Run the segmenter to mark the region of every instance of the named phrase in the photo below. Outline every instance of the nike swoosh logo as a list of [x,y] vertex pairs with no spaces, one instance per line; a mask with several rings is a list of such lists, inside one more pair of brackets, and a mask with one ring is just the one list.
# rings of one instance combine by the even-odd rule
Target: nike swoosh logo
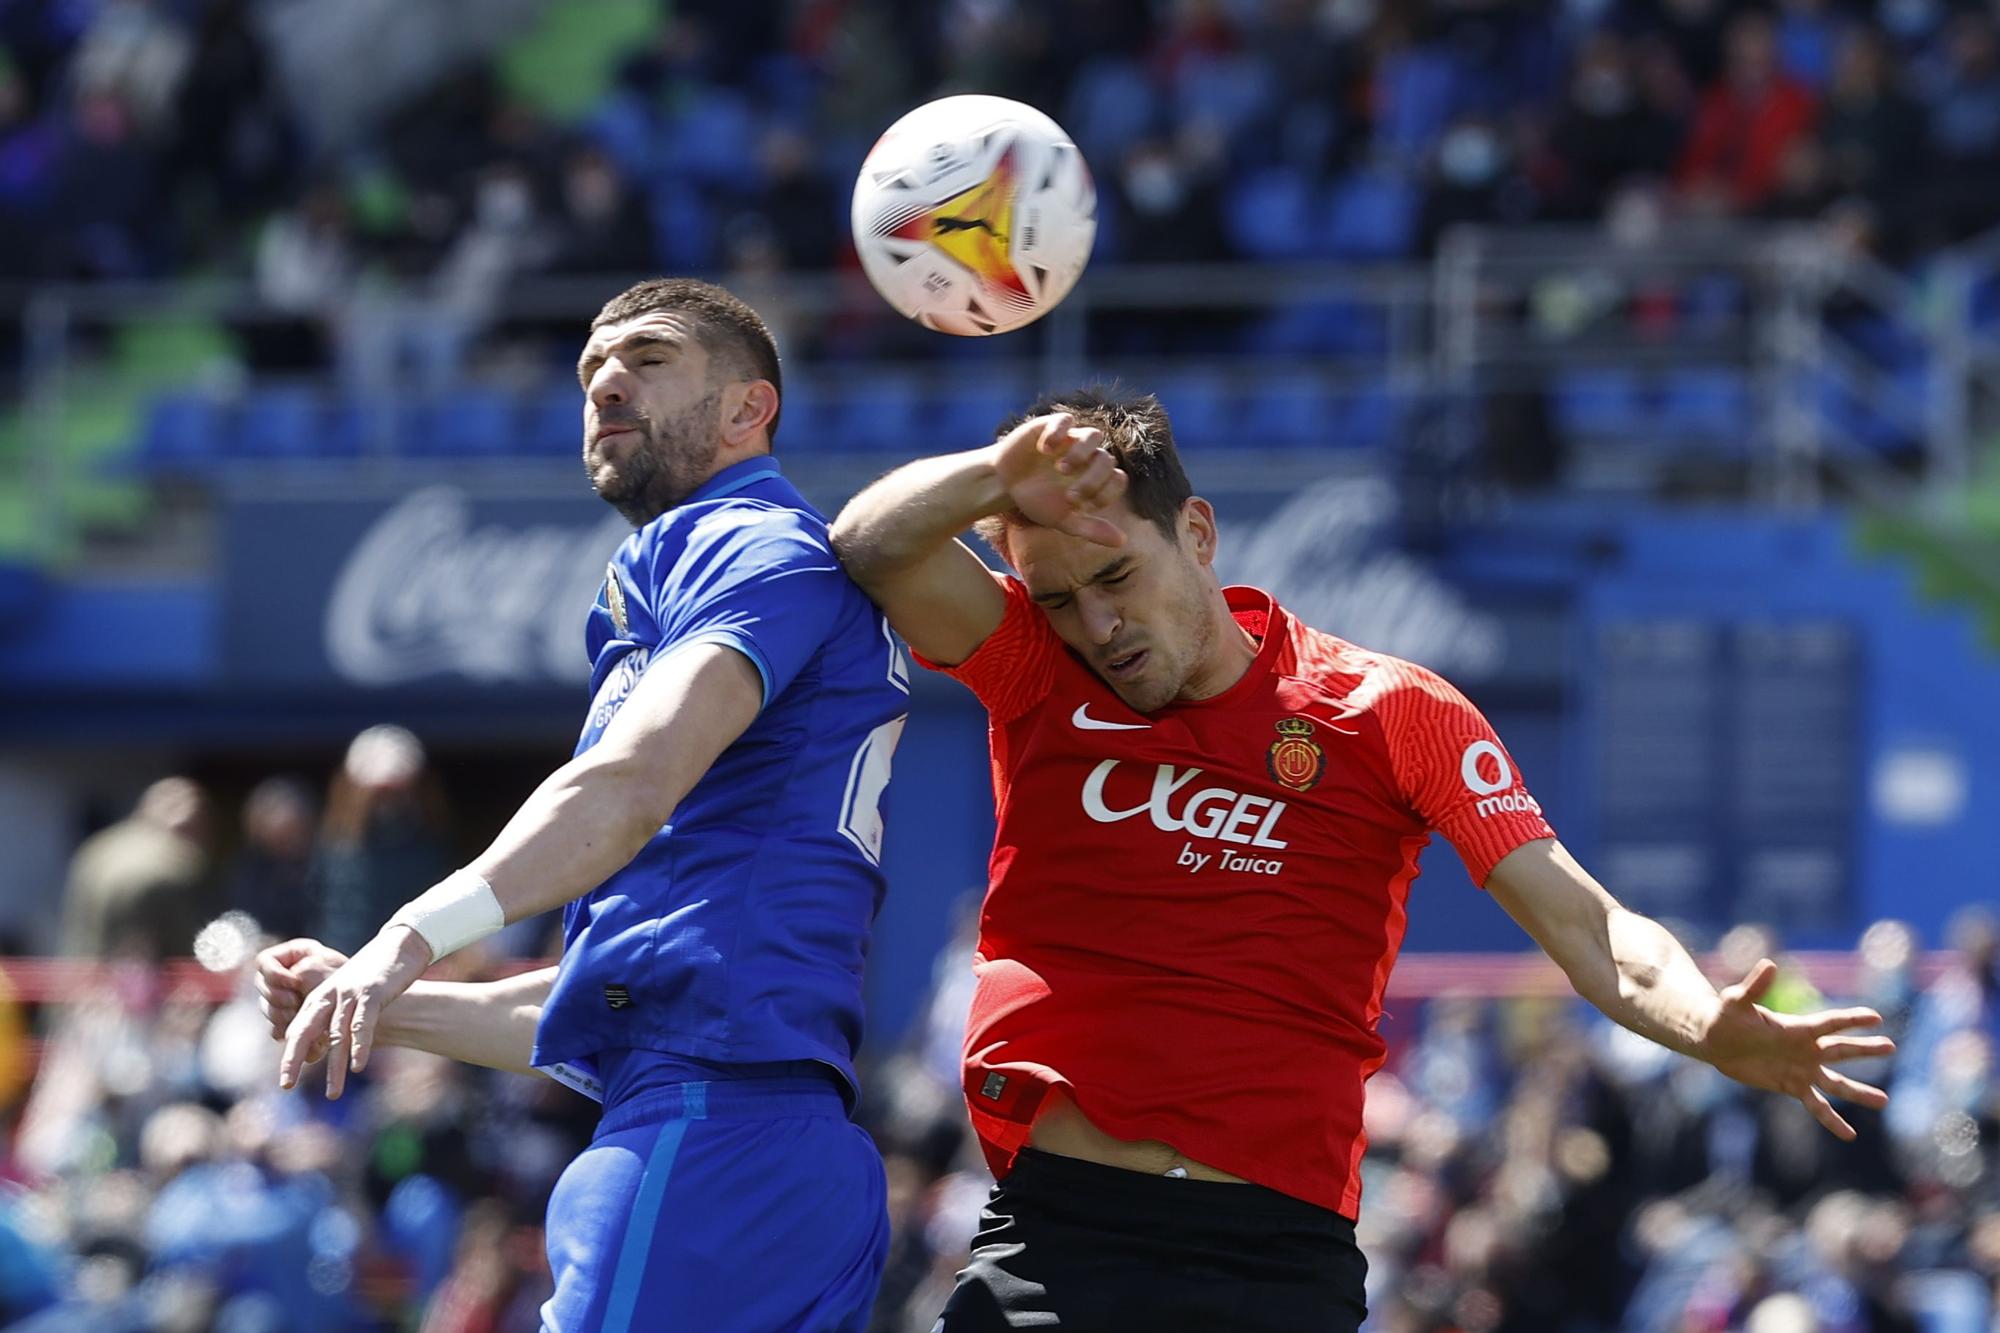
[[1149,729],[1152,724],[1130,724],[1099,720],[1089,716],[1087,703],[1079,706],[1072,716],[1071,721],[1076,728],[1086,730],[1126,730]]

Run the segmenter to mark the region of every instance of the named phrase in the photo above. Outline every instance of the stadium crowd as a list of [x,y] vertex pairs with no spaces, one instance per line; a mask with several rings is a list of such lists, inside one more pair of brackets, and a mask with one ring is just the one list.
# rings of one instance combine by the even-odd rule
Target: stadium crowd
[[[548,1286],[539,1228],[546,1191],[594,1125],[595,1107],[552,1081],[474,1070],[408,1051],[386,1052],[343,1100],[275,1090],[275,1051],[241,969],[260,941],[295,930],[363,930],[315,884],[371,901],[425,878],[446,844],[421,746],[400,728],[372,728],[355,740],[321,804],[306,784],[280,777],[255,788],[227,839],[205,792],[183,777],[155,783],[128,818],[88,839],[75,856],[67,904],[67,943],[109,961],[113,983],[46,1010],[38,1075],[14,1088],[0,1219],[0,1317],[19,1330],[292,1330],[420,1327],[430,1333],[532,1329]],[[1921,942],[1900,922],[1878,922],[1859,940],[1851,995],[1822,997],[1802,973],[1789,970],[1767,1002],[1792,1011],[1848,999],[1878,1007],[1901,1044],[1892,1069],[1856,1073],[1892,1088],[1886,1114],[1853,1111],[1861,1139],[1841,1146],[1791,1101],[1761,1097],[1611,1026],[1581,1002],[1468,994],[1391,1012],[1391,1061],[1371,1086],[1361,1241],[1371,1263],[1372,1328],[1398,1333],[1722,1333],[1991,1333],[2000,1302],[2000,935],[1990,914],[1969,909],[1954,926],[1948,967],[1920,976]],[[989,1179],[968,1138],[958,1090],[958,1049],[970,987],[971,913],[937,962],[932,997],[910,1034],[874,1034],[860,1115],[886,1156],[894,1243],[875,1324],[880,1333],[926,1333],[966,1252]],[[190,950],[238,980],[225,998],[175,985],[159,959]],[[516,966],[548,945],[534,925],[506,934],[465,969]],[[1750,925],[1714,941],[1721,970],[1735,974],[1779,942]],[[217,907],[229,911],[192,943],[187,933]]]
[[[0,0],[0,283],[238,274],[288,317],[242,342],[254,370],[313,370],[354,354],[343,334],[354,295],[389,277],[464,306],[519,275],[694,270],[755,279],[844,264],[847,177],[878,130],[931,91],[979,88],[1055,110],[1095,164],[1103,197],[1100,260],[1403,258],[1427,254],[1457,220],[1607,222],[1645,215],[1811,220],[1892,262],[1907,262],[2000,219],[2000,27],[1993,8],[1932,0],[1788,0],[1758,7],[1715,0],[1266,0],[679,0],[613,59],[580,110],[539,100],[498,58],[465,58],[360,133],[335,134],[297,98],[276,26],[287,7],[250,0]],[[452,864],[453,824],[414,737],[387,728],[364,734],[326,785],[275,777],[228,819],[199,784],[171,778],[77,851],[62,905],[61,948],[112,963],[114,983],[40,1015],[38,1051],[15,1014],[0,1021],[1,1070],[38,1056],[33,1083],[0,1081],[11,1131],[0,1201],[0,1320],[30,1330],[532,1329],[547,1283],[539,1227],[549,1185],[591,1132],[593,1107],[557,1085],[389,1051],[343,1101],[275,1091],[275,1053],[245,984],[219,1005],[161,970],[220,911],[205,956],[237,970],[258,939],[310,933],[351,948],[411,890]],[[1855,1113],[1862,1140],[1837,1146],[1790,1103],[1758,1099],[1563,1002],[1466,996],[1396,1014],[1390,1065],[1373,1082],[1362,1233],[1377,1328],[1396,1332],[1991,1333],[2000,1321],[2000,979],[1992,923],[1967,916],[1942,977],[1919,979],[1911,932],[1880,922],[1861,939],[1855,1000],[1880,1007],[1900,1041],[1885,1117]],[[956,1053],[969,982],[963,938],[939,959],[935,995],[918,1032],[875,1034],[861,1116],[885,1152],[896,1238],[875,1327],[926,1333],[966,1249],[988,1183],[963,1130]],[[541,954],[548,931],[527,924],[473,967]],[[1779,1004],[1818,1002],[1796,974]],[[1744,932],[1723,953],[1764,947]]]
[[1707,0],[1567,0],[1556,2],[1325,0],[676,0],[603,64],[587,106],[555,106],[516,76],[521,62],[459,52],[416,92],[387,102],[365,135],[326,128],[281,54],[285,6],[250,0],[5,0],[0,13],[0,277],[36,279],[254,272],[268,301],[302,313],[326,310],[372,272],[430,281],[447,297],[519,272],[786,271],[841,263],[852,167],[881,128],[928,93],[973,89],[1018,97],[1057,113],[1095,163],[1106,213],[1099,260],[1410,256],[1428,250],[1455,220],[1594,220],[1652,203],[1692,215],[1825,219],[1883,253],[1906,257],[1989,225],[2000,209],[2000,45],[1991,8],[1931,0],[1785,0],[1766,6]]

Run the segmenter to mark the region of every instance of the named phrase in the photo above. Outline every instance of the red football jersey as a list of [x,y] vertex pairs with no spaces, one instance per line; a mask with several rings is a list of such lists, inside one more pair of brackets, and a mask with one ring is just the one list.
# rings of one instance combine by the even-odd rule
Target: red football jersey
[[1362,649],[1298,623],[1258,589],[1228,588],[1228,605],[1261,647],[1245,676],[1221,695],[1140,715],[1068,650],[1018,580],[1002,577],[1008,602],[1001,626],[950,674],[970,686],[988,710],[998,824],[976,960],[977,986],[967,1033],[965,1083],[974,1125],[997,1175],[1006,1174],[1050,1085],[1063,1087],[1093,1123],[1117,1138],[1162,1140],[1190,1158],[1354,1218],[1358,1210],[1364,1085],[1386,1055],[1377,1028],[1386,981],[1404,935],[1407,893],[1431,829],[1452,840],[1478,883],[1507,852],[1553,833],[1488,723],[1458,691],[1428,669]]

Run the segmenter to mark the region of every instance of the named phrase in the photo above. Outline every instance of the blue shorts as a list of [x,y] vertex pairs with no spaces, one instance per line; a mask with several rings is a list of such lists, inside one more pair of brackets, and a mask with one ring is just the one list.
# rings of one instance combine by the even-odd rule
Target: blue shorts
[[626,1330],[695,1330],[701,1333],[829,1333],[866,1328],[890,1239],[882,1161],[871,1139],[848,1119],[842,1097],[831,1083],[817,1077],[783,1077],[678,1084],[636,1097],[608,1109],[589,1147],[565,1170],[550,1196],[545,1237],[556,1290],[541,1312],[546,1333],[622,1333]]

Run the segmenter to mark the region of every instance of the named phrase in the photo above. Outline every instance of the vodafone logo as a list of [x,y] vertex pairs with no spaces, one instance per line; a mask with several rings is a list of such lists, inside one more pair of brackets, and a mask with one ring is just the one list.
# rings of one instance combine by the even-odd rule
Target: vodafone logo
[[1161,832],[1184,832],[1197,838],[1281,850],[1289,844],[1273,835],[1286,806],[1286,802],[1217,786],[1193,787],[1205,770],[1165,764],[1156,766],[1145,801],[1113,807],[1109,787],[1120,760],[1108,759],[1095,766],[1082,787],[1082,802],[1085,813],[1095,822],[1113,824],[1145,814]]
[[1471,792],[1484,798],[1473,807],[1480,818],[1487,818],[1497,813],[1543,813],[1534,797],[1524,791],[1513,791],[1516,779],[1505,754],[1495,742],[1481,739],[1472,743],[1464,751],[1461,762],[1461,778]]
[[[1507,789],[1514,784],[1514,776],[1505,755],[1497,745],[1487,740],[1478,740],[1469,745],[1464,752],[1461,761],[1461,776],[1466,787],[1475,794],[1484,796]],[[1490,781],[1482,774],[1481,759],[1491,759],[1490,767],[1497,773]]]

